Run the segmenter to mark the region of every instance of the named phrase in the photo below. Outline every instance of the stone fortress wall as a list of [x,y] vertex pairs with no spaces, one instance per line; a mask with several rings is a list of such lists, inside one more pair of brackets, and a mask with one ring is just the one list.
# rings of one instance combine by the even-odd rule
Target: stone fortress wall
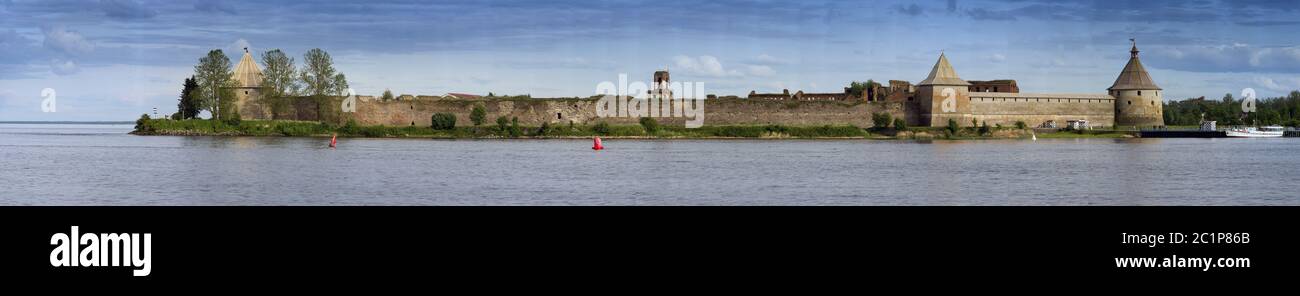
[[[510,118],[517,117],[521,125],[537,126],[543,123],[567,125],[571,122],[576,125],[592,124],[602,121],[612,124],[638,124],[638,118],[615,117],[599,118],[596,113],[598,100],[566,98],[560,99],[452,99],[425,96],[386,101],[370,96],[357,96],[355,112],[342,112],[343,97],[332,97],[321,100],[309,97],[294,98],[287,110],[274,114],[274,120],[329,121],[340,124],[352,119],[362,125],[406,126],[431,126],[431,115],[438,113],[451,113],[457,116],[457,126],[471,126],[470,114],[475,105],[482,105],[488,113],[484,125],[495,125],[496,118],[503,116]],[[793,126],[850,125],[872,127],[871,114],[885,112],[898,117],[906,116],[903,103],[892,102],[777,101],[738,99],[707,99],[704,104],[704,125],[762,125],[775,124]],[[658,117],[660,124],[685,125],[686,117]],[[254,99],[244,106],[253,108],[265,108],[258,102]]]
[[[1094,128],[1121,125],[1156,126],[1163,125],[1160,90],[1138,60],[1138,51],[1134,42],[1129,62],[1107,93],[1089,94],[1048,94],[1020,93],[1014,80],[1000,80],[967,82],[959,77],[942,53],[928,78],[914,86],[905,81],[890,81],[889,87],[873,86],[861,96],[837,93],[809,99],[797,99],[786,91],[780,94],[758,94],[752,91],[748,98],[704,98],[704,125],[763,125],[774,124],[794,126],[849,125],[872,128],[872,114],[882,112],[904,119],[911,126],[946,126],[950,118],[962,126],[970,126],[972,120],[989,125],[1011,126],[1020,121],[1032,127],[1052,121],[1060,127],[1072,120],[1087,120]],[[555,99],[519,99],[485,98],[472,95],[422,96],[403,95],[387,101],[373,96],[357,96],[354,112],[342,112],[343,97],[314,98],[310,97],[293,98],[284,110],[275,110],[259,96],[256,78],[262,74],[247,51],[236,70],[236,80],[251,80],[241,85],[237,106],[244,118],[319,121],[341,124],[353,119],[360,125],[409,126],[430,126],[432,114],[449,113],[456,115],[458,127],[472,125],[469,116],[474,106],[481,105],[488,111],[484,125],[494,125],[497,117],[517,118],[522,126],[537,126],[545,123],[582,125],[602,121],[612,124],[637,124],[638,118],[618,117],[598,118],[596,99],[563,98]],[[659,117],[660,124],[685,124],[686,117]],[[667,83],[668,72],[655,72],[654,80]]]

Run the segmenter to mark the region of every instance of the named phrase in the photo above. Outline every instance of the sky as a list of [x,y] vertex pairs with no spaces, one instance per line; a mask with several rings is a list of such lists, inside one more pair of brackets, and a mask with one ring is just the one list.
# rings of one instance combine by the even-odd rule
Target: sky
[[[132,120],[144,113],[174,113],[183,81],[209,49],[223,49],[235,64],[247,46],[259,61],[264,50],[281,49],[296,58],[299,67],[308,48],[327,50],[358,94],[375,96],[388,88],[397,94],[441,95],[447,92],[565,97],[594,95],[597,84],[627,74],[631,80],[649,82],[654,71],[668,69],[674,81],[704,83],[706,93],[743,96],[750,91],[837,92],[852,81],[923,80],[942,51],[962,78],[969,80],[1016,79],[1022,92],[1105,93],[1128,59],[1129,37],[1137,39],[1143,63],[1169,100],[1204,96],[1214,98],[1252,88],[1262,97],[1280,96],[1300,87],[1300,7],[1300,1],[1164,1],[1040,0],[808,1],[290,1],[0,0],[0,121],[77,121]],[[56,112],[42,112],[43,89],[54,90]]]

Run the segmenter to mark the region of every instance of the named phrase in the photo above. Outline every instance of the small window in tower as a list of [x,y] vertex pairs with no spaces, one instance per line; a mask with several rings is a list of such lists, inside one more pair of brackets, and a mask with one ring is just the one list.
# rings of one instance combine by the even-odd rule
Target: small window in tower
[[247,91],[245,91],[246,96],[248,94],[250,93]]
[[1142,92],[1141,91],[1137,91],[1137,95],[1140,96],[1142,95]]
[[1130,100],[1126,103],[1128,103],[1128,105],[1132,105],[1132,101]]
[[557,120],[559,120],[563,119],[562,114],[563,113],[557,113],[556,116],[557,116]]
[[1152,106],[1155,106],[1155,102],[1153,101],[1150,102]]

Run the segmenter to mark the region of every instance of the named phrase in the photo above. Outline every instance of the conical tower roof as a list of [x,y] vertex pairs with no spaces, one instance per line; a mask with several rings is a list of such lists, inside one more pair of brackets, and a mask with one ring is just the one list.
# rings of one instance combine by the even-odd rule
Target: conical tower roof
[[259,67],[249,52],[247,48],[245,48],[245,52],[239,62],[236,66],[233,73],[233,77],[238,87],[260,87],[263,75]]
[[950,64],[945,55],[941,53],[941,55],[927,78],[919,83],[918,86],[931,85],[956,85],[967,86],[971,84],[959,78],[952,66]]
[[1131,58],[1112,86],[1108,90],[1162,90],[1153,81],[1151,77],[1139,60],[1138,55],[1138,51],[1135,42],[1131,50]]

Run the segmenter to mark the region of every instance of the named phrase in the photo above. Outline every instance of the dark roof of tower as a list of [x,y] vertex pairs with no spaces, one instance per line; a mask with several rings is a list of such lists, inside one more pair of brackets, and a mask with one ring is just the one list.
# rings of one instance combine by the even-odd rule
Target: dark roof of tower
[[1134,42],[1131,52],[1131,58],[1112,86],[1108,90],[1162,90],[1153,81],[1149,73],[1145,70],[1138,57],[1138,50]]

